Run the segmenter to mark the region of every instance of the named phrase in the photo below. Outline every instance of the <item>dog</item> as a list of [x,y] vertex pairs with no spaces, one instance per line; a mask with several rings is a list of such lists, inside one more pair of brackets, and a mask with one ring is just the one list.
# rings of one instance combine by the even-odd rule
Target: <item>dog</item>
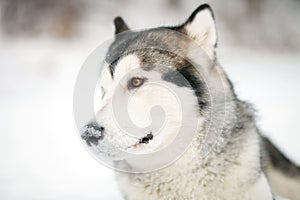
[[[120,16],[114,19],[115,37],[108,50],[105,60],[107,68],[102,74],[102,79],[100,85],[102,93],[101,106],[96,110],[95,118],[82,129],[81,136],[89,149],[94,149],[94,153],[119,158],[114,160],[112,165],[124,172],[116,172],[116,178],[124,199],[133,200],[150,199],[256,199],[279,199],[283,198],[300,199],[300,168],[295,165],[287,158],[272,144],[270,140],[263,136],[256,125],[254,109],[250,104],[239,99],[235,93],[233,85],[219,63],[216,56],[217,40],[217,33],[214,15],[211,8],[207,3],[198,7],[183,24],[176,26],[166,26],[137,31],[131,30]],[[138,156],[152,154],[145,160],[139,158],[130,160],[129,155]],[[105,151],[105,143],[109,143],[112,150]],[[169,146],[171,150],[164,154],[164,150]],[[158,104],[162,109],[152,109]],[[185,147],[180,147],[182,141]]]

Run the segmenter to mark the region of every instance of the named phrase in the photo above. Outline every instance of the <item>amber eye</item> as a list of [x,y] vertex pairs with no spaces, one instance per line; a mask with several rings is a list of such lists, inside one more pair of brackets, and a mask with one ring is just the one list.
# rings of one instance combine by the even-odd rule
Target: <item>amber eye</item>
[[128,87],[131,88],[135,88],[139,87],[144,83],[144,79],[135,77],[133,78],[129,81]]

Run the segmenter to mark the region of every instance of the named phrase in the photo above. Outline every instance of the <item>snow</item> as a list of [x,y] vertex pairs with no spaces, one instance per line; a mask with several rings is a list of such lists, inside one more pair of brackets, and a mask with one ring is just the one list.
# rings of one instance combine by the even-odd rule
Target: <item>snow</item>
[[[112,171],[92,158],[82,145],[75,128],[72,114],[73,88],[78,71],[89,53],[104,41],[110,38],[113,32],[112,19],[118,15],[124,16],[130,27],[141,28],[165,24],[176,24],[185,18],[200,2],[193,2],[181,5],[181,9],[169,8],[166,3],[138,1],[130,1],[105,3],[101,2],[91,6],[81,22],[81,33],[77,38],[70,40],[59,40],[45,35],[35,38],[10,38],[0,34],[0,65],[0,119],[1,123],[0,158],[0,199],[41,199],[121,199]],[[267,135],[293,160],[300,164],[300,148],[298,144],[300,130],[297,115],[300,111],[300,95],[299,91],[300,59],[298,51],[283,52],[277,49],[252,49],[242,45],[234,45],[227,41],[222,32],[218,32],[221,38],[218,52],[220,61],[235,85],[238,94],[242,99],[249,100],[257,107],[259,119],[258,124]]]

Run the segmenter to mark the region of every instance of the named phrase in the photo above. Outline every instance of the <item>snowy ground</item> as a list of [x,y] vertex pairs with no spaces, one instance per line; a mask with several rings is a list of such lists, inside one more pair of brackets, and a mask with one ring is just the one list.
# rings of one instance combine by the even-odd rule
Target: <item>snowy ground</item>
[[[0,126],[1,130],[0,151],[0,198],[4,200],[9,199],[46,199],[121,199],[113,176],[113,172],[96,161],[86,152],[79,139],[76,132],[72,114],[73,88],[77,74],[82,64],[91,51],[103,41],[111,37],[113,31],[111,22],[114,16],[121,14],[128,16],[128,23],[137,28],[179,22],[185,18],[196,4],[186,5],[179,14],[171,9],[167,12],[165,7],[149,3],[145,5],[138,3],[121,10],[123,3],[116,8],[117,3],[114,1],[105,7],[103,3],[91,8],[90,14],[86,15],[82,21],[83,30],[79,37],[69,41],[63,41],[45,36],[37,38],[10,38],[0,35],[0,65]],[[259,125],[266,134],[293,160],[300,164],[300,148],[298,144],[300,128],[296,114],[300,112],[300,78],[300,61],[299,52],[291,52],[286,53],[269,49],[262,50],[245,48],[245,46],[233,46],[225,42],[219,44],[220,48],[218,53],[222,64],[235,84],[239,96],[255,104],[260,116]],[[98,7],[102,7],[101,12],[97,12]],[[134,9],[139,17],[135,18]]]

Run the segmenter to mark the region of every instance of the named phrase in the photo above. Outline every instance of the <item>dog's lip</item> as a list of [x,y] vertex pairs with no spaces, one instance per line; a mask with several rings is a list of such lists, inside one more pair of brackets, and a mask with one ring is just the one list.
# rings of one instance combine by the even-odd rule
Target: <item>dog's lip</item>
[[140,146],[144,144],[148,144],[150,140],[152,140],[154,136],[153,135],[151,131],[150,133],[149,133],[145,136],[139,139],[138,140],[136,143],[128,147],[129,148]]
[[139,139],[139,143],[145,143],[145,144],[149,143],[149,141],[153,139],[153,135],[151,131],[150,133],[143,137],[144,138]]

